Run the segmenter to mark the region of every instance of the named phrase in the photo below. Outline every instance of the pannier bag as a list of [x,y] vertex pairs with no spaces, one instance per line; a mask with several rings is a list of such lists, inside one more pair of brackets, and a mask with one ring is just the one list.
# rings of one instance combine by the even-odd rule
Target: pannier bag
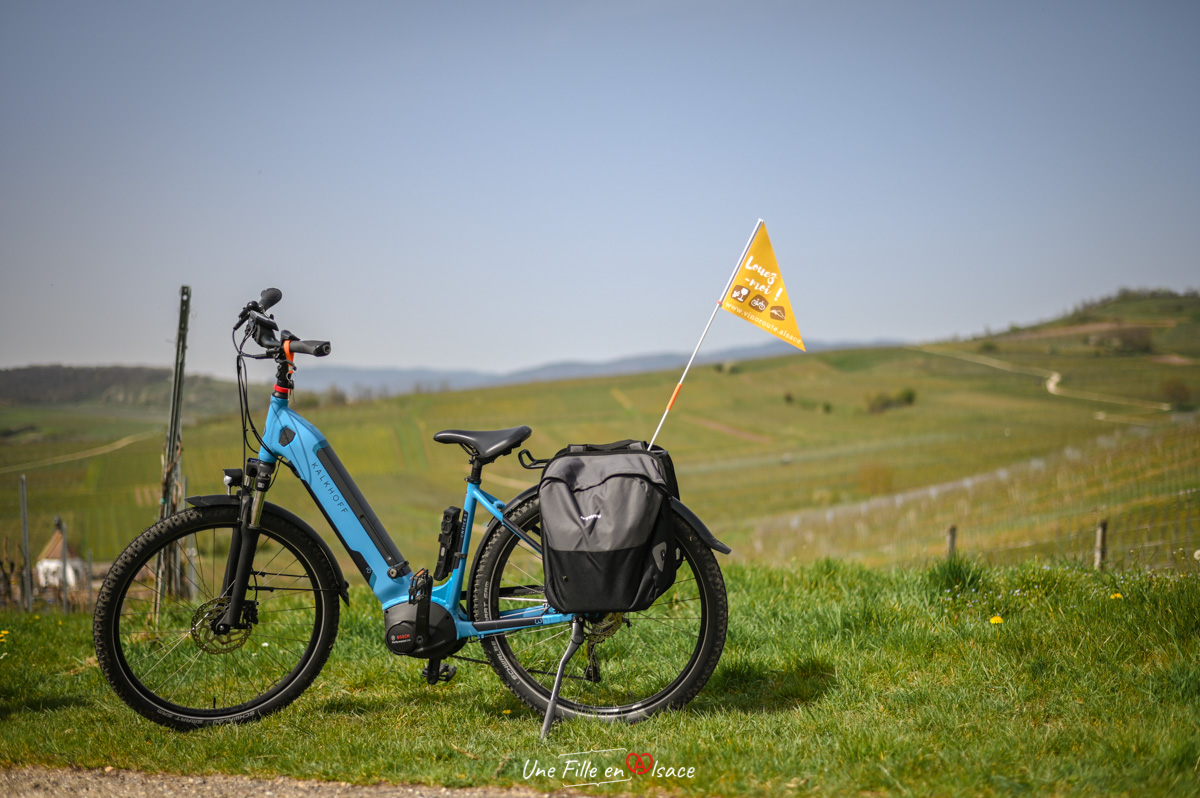
[[561,612],[620,612],[645,610],[673,584],[680,554],[674,539],[674,518],[668,497],[679,496],[673,466],[666,451],[657,446],[650,450],[645,442],[628,440],[606,445],[571,445],[550,459],[539,484],[545,588],[550,603]]

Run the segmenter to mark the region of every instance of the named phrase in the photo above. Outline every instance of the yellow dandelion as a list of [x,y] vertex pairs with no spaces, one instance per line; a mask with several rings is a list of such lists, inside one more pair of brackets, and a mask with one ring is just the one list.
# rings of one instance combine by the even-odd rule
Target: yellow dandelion
[[1123,599],[1123,595],[1118,592],[1114,592],[1116,593],[1111,594],[1110,599]]
[[511,710],[510,709],[506,709],[502,711],[502,714],[511,714]]
[[990,618],[990,624],[1000,624],[1004,622],[1002,617],[998,615],[995,615]]

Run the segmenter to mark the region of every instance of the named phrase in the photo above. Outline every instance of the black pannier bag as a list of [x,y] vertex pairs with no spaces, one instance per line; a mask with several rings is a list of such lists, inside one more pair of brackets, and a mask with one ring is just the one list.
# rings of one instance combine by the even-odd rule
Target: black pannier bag
[[671,458],[660,446],[649,450],[645,442],[628,440],[604,445],[572,445],[558,452],[548,463],[539,484],[545,588],[550,604],[564,613],[644,611],[673,584],[680,554],[674,540],[674,515],[670,508],[670,497],[679,495]]

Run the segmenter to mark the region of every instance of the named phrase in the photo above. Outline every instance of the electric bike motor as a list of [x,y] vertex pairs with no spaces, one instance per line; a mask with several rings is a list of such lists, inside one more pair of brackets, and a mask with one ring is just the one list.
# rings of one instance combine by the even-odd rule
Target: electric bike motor
[[418,604],[402,603],[391,606],[385,611],[386,645],[395,654],[429,659],[446,657],[462,648],[468,639],[458,639],[453,619],[447,610],[437,603],[429,602],[428,607],[428,618],[426,631],[422,636],[418,629]]

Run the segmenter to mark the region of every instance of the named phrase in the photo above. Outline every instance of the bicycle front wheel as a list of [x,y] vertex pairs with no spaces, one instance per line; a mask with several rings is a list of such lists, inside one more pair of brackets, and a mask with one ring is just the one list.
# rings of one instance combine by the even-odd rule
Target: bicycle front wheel
[[[663,710],[684,707],[703,687],[715,669],[723,649],[729,619],[724,581],[713,553],[684,520],[676,516],[675,552],[679,563],[674,585],[645,611],[586,615],[586,641],[568,665],[560,691],[558,714],[564,717],[596,717],[609,720],[637,721]],[[542,564],[539,554],[505,528],[497,525],[485,541],[473,573],[471,613],[475,620],[497,619],[506,611],[546,605]],[[482,645],[495,672],[518,698],[536,711],[545,713],[559,662],[571,638],[569,624],[529,629],[483,638]],[[541,518],[538,498],[533,495],[509,514],[511,523],[540,545]]]
[[325,555],[308,534],[283,518],[264,512],[242,615],[244,627],[219,636],[212,628],[214,620],[222,616],[230,598],[221,591],[230,546],[239,522],[237,504],[190,508],[151,527],[131,543],[109,571],[95,604],[94,637],[98,662],[110,685],[130,707],[154,722],[177,729],[254,720],[288,705],[306,689],[323,667],[335,639],[339,618],[338,585]]

